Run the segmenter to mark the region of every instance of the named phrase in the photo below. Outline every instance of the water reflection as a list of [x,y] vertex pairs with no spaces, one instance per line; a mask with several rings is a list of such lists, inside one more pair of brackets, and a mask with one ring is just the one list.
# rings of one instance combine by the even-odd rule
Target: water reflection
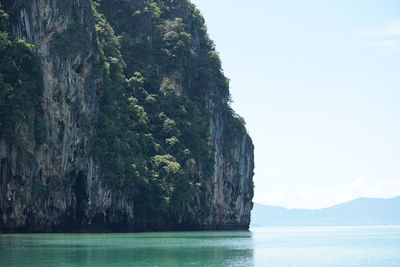
[[326,227],[294,228],[286,227],[282,228],[252,229],[253,232],[203,232],[116,234],[100,234],[88,235],[84,234],[46,235],[0,235],[0,266],[14,267],[57,266],[65,267],[84,266],[228,266],[263,266],[284,267],[288,266],[325,267],[351,267],[358,266],[373,267],[377,266],[394,267],[400,266],[400,227]]
[[99,234],[89,235],[85,234],[45,235],[0,235],[0,266],[42,266],[46,265],[53,266],[252,266],[254,261],[253,256],[253,247],[252,232],[201,232],[118,234]]

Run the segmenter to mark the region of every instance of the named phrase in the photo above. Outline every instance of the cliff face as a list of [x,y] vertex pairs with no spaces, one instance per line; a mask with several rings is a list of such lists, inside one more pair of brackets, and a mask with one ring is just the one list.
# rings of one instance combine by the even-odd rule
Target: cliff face
[[[228,93],[218,94],[216,83],[199,74],[195,79],[184,72],[184,66],[172,67],[173,62],[159,63],[156,50],[158,36],[165,37],[160,42],[168,48],[171,40],[170,28],[180,27],[180,18],[197,12],[191,4],[183,0],[173,4],[163,3],[160,8],[151,1],[137,0],[128,1],[46,0],[1,1],[1,8],[9,13],[12,36],[36,45],[32,50],[40,55],[44,82],[43,96],[39,98],[40,107],[31,108],[26,120],[15,123],[15,133],[22,138],[18,144],[2,136],[0,143],[0,232],[63,231],[120,231],[182,229],[248,229],[253,193],[253,144],[242,125],[230,130],[229,120],[236,120],[227,105]],[[209,159],[203,159],[192,151],[197,151],[178,122],[181,115],[165,110],[182,98],[187,99],[179,108],[187,108],[194,101],[205,109],[199,111],[206,120],[207,142]],[[190,62],[195,62],[202,54],[201,25],[185,26],[190,38]],[[125,130],[132,135],[121,135],[126,126],[123,121],[109,122],[109,118],[125,116],[122,108],[111,115],[108,102],[116,102],[119,107],[125,105],[134,109],[128,121],[136,127]],[[154,205],[165,206],[154,223],[146,210],[150,208],[143,203],[150,195]],[[129,44],[140,39],[147,42],[149,54],[129,48]],[[45,128],[45,139],[39,144],[35,138],[36,121],[41,121]],[[145,76],[142,84],[137,72],[155,72],[148,66],[158,66],[153,77],[160,82],[149,86],[153,78]],[[154,140],[154,148],[144,151],[141,137]],[[115,46],[122,52],[110,52],[108,37],[116,39]],[[110,125],[120,125],[114,141]],[[156,115],[154,106],[157,101],[164,104]],[[186,58],[183,50],[170,58]],[[157,122],[162,116],[163,129],[157,129]],[[202,83],[200,92],[192,83]],[[132,87],[132,80],[116,78],[134,76]],[[119,157],[123,158],[115,164],[111,159]],[[184,42],[186,37],[182,32],[178,33]],[[157,200],[157,194],[163,194],[163,199]],[[122,32],[122,21],[127,25]],[[111,90],[115,84],[120,84],[118,88]],[[118,142],[118,155],[114,150]],[[151,206],[151,212],[159,210]],[[124,157],[131,160],[125,164]],[[196,122],[194,117],[187,122]],[[139,125],[143,121],[149,125]],[[172,90],[172,96],[166,90]]]
[[[210,205],[210,212],[204,216],[198,216],[198,214],[203,214],[200,203],[196,203],[190,213],[190,218],[194,221],[194,225],[201,225],[201,229],[248,229],[250,222],[250,215],[253,205],[252,201],[253,195],[253,182],[254,156],[253,152],[254,148],[250,137],[246,133],[235,140],[236,147],[225,154],[222,147],[223,129],[224,125],[218,116],[222,116],[214,106],[211,111],[215,112],[211,126],[211,144],[214,149],[214,172],[210,178],[204,177],[206,181],[206,193],[207,205]],[[197,192],[198,197],[201,192]]]
[[[90,154],[93,134],[93,125],[85,122],[95,120],[97,116],[96,89],[96,78],[94,74],[94,56],[98,51],[94,28],[94,21],[91,11],[91,4],[87,1],[41,1],[11,1],[3,3],[9,10],[12,29],[15,38],[24,39],[37,45],[37,51],[41,56],[44,85],[43,96],[41,100],[42,109],[39,114],[34,110],[29,116],[28,127],[23,122],[17,130],[23,137],[23,142],[27,151],[18,152],[16,145],[3,139],[0,146],[1,170],[1,227],[3,231],[22,230],[32,231],[39,230],[51,231],[68,227],[72,223],[78,223],[83,211],[79,205],[81,196],[93,191],[93,183],[100,183],[98,168]],[[78,19],[85,39],[75,41],[85,43],[85,49],[78,48],[66,56],[52,48],[52,42],[57,34],[66,30],[71,23],[78,23],[74,20]],[[33,132],[34,125],[30,125],[29,121],[34,121],[39,115],[46,125],[46,139],[41,147],[36,145]],[[73,12],[77,13],[78,17],[73,19]],[[64,46],[60,51],[69,48]]]

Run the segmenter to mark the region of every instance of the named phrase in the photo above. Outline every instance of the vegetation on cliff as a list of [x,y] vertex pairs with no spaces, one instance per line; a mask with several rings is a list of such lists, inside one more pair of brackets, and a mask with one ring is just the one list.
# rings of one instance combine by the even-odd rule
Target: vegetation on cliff
[[[29,117],[28,115],[33,109],[40,110],[39,100],[43,90],[43,81],[40,61],[40,57],[32,51],[36,45],[28,43],[23,40],[15,40],[12,36],[9,29],[9,19],[8,15],[4,10],[0,9],[0,101],[0,137],[16,143],[20,141],[16,134],[15,127],[18,122],[28,122]],[[45,136],[44,125],[39,121],[35,121],[35,139],[38,144],[43,143]]]
[[[196,177],[196,171],[200,171],[205,175],[211,175],[213,171],[212,151],[208,142],[210,116],[207,106],[207,98],[215,98],[225,112],[229,130],[227,134],[235,135],[235,128],[243,134],[244,128],[225,101],[229,98],[228,81],[223,74],[220,61],[213,44],[207,35],[203,19],[197,9],[186,1],[187,8],[181,9],[182,1],[147,1],[145,6],[135,7],[131,1],[115,0],[99,0],[93,2],[99,46],[103,52],[104,64],[101,68],[104,83],[100,104],[100,115],[97,127],[97,136],[94,151],[101,161],[110,184],[115,188],[128,188],[135,192],[135,202],[138,206],[136,218],[155,222],[178,215],[189,200],[194,187],[201,187],[201,177]],[[142,20],[147,20],[147,28],[143,28]],[[229,141],[233,142],[236,136],[230,136]]]
[[[87,67],[72,63],[82,51],[91,56],[90,61],[95,70],[95,88],[86,88],[96,93],[98,113],[94,121],[87,121],[87,125],[95,125],[95,138],[91,142],[91,155],[100,164],[102,176],[115,199],[122,195],[133,199],[135,224],[141,229],[156,228],[163,224],[174,224],[180,220],[196,192],[204,213],[208,213],[207,200],[214,185],[210,181],[214,171],[214,148],[210,136],[212,124],[215,125],[216,112],[223,132],[221,140],[226,158],[245,133],[244,122],[229,106],[229,82],[222,70],[220,60],[213,43],[208,37],[204,20],[198,10],[189,1],[155,0],[91,0],[92,10],[97,44],[93,45],[94,39],[86,38],[89,23],[81,20],[82,12],[77,5],[71,5],[66,26],[53,31],[49,45],[50,55],[56,55],[57,60],[71,62],[72,71],[78,74]],[[43,89],[40,59],[34,52],[35,46],[24,41],[12,39],[7,22],[7,13],[0,12],[0,58],[2,63],[0,67],[0,133],[1,137],[14,138],[16,122],[26,120],[30,110],[40,110],[40,99]],[[74,187],[79,216],[83,216],[86,210],[97,212],[95,204],[89,202],[83,175],[77,175]],[[41,144],[45,138],[45,124],[35,121],[36,144]]]

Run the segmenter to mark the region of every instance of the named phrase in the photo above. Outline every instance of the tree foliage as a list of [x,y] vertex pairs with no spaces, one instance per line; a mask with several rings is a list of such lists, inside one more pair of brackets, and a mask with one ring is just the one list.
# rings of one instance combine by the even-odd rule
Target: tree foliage
[[[13,142],[18,141],[15,132],[16,123],[21,122],[27,122],[29,113],[35,108],[39,106],[39,100],[42,95],[43,87],[43,82],[40,59],[37,54],[32,51],[36,46],[23,40],[15,40],[9,32],[8,14],[0,9],[0,103],[0,137],[5,138]],[[37,143],[43,142],[45,137],[45,132],[43,128],[43,124],[39,120],[35,131],[35,135]]]
[[202,16],[194,6],[185,1],[146,1],[146,5],[138,8],[131,1],[121,0],[98,0],[93,2],[99,46],[102,50],[104,65],[99,67],[104,80],[100,102],[100,114],[94,152],[102,163],[104,174],[112,188],[129,190],[134,194],[136,218],[144,224],[158,223],[173,220],[191,199],[191,192],[202,183],[196,174],[196,170],[209,177],[213,171],[212,149],[208,146],[210,115],[207,109],[206,98],[214,98],[215,103],[220,103],[224,118],[227,136],[233,144],[226,142],[227,151],[234,146],[237,134],[245,128],[226,102],[229,97],[229,83],[223,73],[220,60],[213,43],[208,37]]
[[[134,199],[137,224],[151,225],[169,221],[173,223],[190,202],[194,191],[202,186],[202,176],[210,177],[213,171],[213,151],[209,144],[211,115],[208,106],[210,102],[215,103],[221,112],[224,123],[224,145],[227,151],[234,147],[238,135],[244,131],[243,122],[229,107],[229,82],[223,73],[220,60],[213,43],[208,37],[204,20],[198,10],[186,0],[150,0],[141,2],[129,0],[92,0],[98,48],[101,60],[95,60],[99,91],[98,105],[99,112],[93,149],[93,154],[100,163],[106,182],[116,195],[125,189]],[[37,105],[43,89],[39,58],[33,53],[34,45],[20,40],[13,40],[8,31],[8,15],[0,10],[0,133],[2,137],[12,138],[16,122],[26,120],[28,111]],[[89,31],[87,24],[73,23],[65,31],[54,34],[50,49],[65,57],[73,58],[77,51],[89,51],[95,45],[83,36]],[[35,119],[35,137],[38,143],[43,142],[46,136],[46,125]],[[75,6],[71,16],[78,13]],[[80,21],[72,16],[72,22]],[[201,196],[203,203],[206,196]]]

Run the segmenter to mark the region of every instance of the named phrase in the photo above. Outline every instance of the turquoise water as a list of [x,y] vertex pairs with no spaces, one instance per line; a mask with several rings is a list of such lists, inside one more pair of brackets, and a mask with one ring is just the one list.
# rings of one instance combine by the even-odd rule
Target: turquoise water
[[400,266],[400,227],[314,227],[288,228],[256,228],[249,232],[195,232],[161,233],[117,234],[48,234],[26,235],[0,235],[0,267],[45,266],[101,266],[247,266],[357,266]]

